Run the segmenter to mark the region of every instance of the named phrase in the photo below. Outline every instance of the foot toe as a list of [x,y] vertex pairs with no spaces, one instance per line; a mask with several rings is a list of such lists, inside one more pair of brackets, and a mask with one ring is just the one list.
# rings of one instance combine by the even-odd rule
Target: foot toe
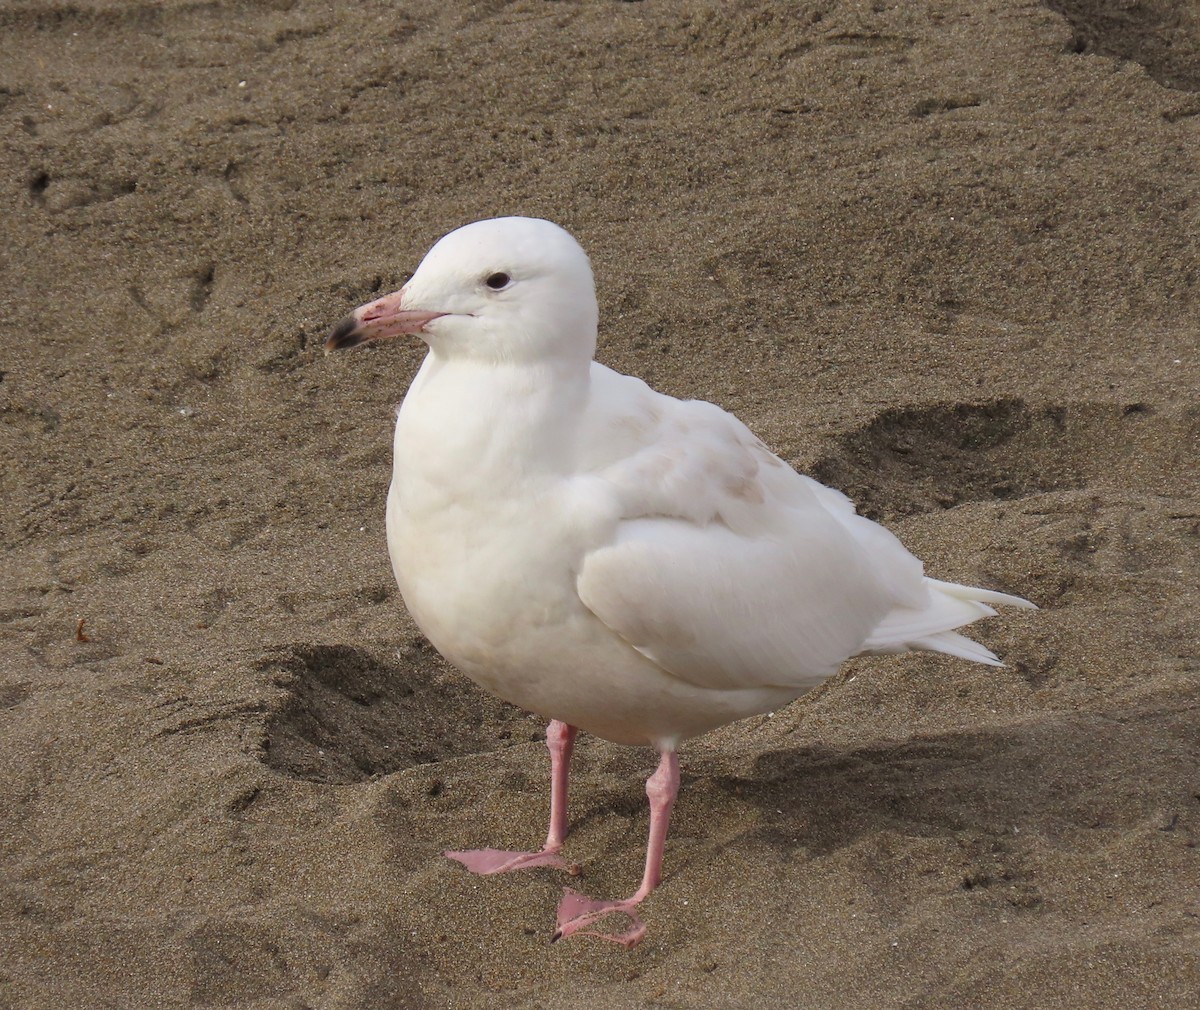
[[490,849],[475,850],[447,851],[443,855],[459,862],[475,874],[488,875],[544,866],[565,870],[573,875],[578,875],[579,867],[569,863],[556,853],[547,851],[531,852]]
[[[556,932],[551,940],[555,941],[576,934],[593,936],[631,948],[641,941],[646,931],[645,925],[634,911],[638,903],[632,900],[618,901],[606,901],[593,899],[566,887],[558,908]],[[600,920],[613,915],[624,915],[631,923],[625,931],[611,933],[598,931],[588,928]]]

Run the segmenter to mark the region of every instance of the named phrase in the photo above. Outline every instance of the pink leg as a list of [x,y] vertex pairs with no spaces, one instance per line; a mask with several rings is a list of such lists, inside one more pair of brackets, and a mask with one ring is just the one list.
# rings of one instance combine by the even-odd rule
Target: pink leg
[[[662,751],[659,767],[647,781],[646,790],[650,804],[650,827],[644,875],[640,886],[632,897],[618,901],[594,900],[567,888],[558,907],[558,927],[553,939],[557,940],[579,932],[633,947],[641,940],[645,932],[645,925],[634,912],[637,905],[657,887],[661,880],[661,868],[667,831],[680,780],[678,756],[672,751]],[[587,928],[603,917],[618,913],[625,915],[632,923],[623,933],[611,934],[594,931]]]
[[443,853],[448,857],[458,861],[472,872],[487,875],[540,866],[549,866],[566,870],[576,876],[580,868],[567,862],[558,855],[568,830],[567,808],[569,768],[577,728],[556,720],[550,723],[547,730],[547,743],[551,759],[551,808],[548,835],[543,848],[537,852],[510,851],[493,849],[450,851]]

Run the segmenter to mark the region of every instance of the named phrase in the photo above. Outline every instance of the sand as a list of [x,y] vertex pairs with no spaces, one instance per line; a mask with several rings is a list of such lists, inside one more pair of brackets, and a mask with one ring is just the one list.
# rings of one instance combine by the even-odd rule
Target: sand
[[[11,0],[0,8],[0,448],[4,547],[0,602],[0,1006],[318,1008],[1137,1008],[1194,1006],[1200,992],[1200,407],[1200,18],[1190,0],[877,3],[380,3]],[[786,459],[848,492],[924,558],[932,575],[1022,593],[1042,606],[976,628],[1009,665],[998,671],[932,655],[864,659],[789,708],[689,743],[662,888],[644,905],[649,937],[634,953],[588,939],[549,944],[561,878],[549,871],[478,880],[438,854],[449,846],[536,844],[545,829],[547,771],[540,723],[482,693],[441,661],[409,621],[391,579],[382,527],[392,416],[422,353],[400,343],[324,358],[319,342],[350,307],[401,284],[432,240],[465,221],[508,212],[547,216],[573,230],[594,258],[602,310],[602,360],[674,394],[709,398],[736,412]],[[590,894],[618,897],[636,886],[647,823],[642,781],[655,757],[587,738],[577,750],[570,847]]]

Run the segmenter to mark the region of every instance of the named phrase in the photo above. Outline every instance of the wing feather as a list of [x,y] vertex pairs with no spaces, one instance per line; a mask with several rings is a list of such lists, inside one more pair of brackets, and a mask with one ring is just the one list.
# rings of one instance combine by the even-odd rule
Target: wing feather
[[[613,496],[616,521],[610,538],[585,555],[577,573],[577,590],[583,603],[612,630],[673,675],[700,686],[730,690],[759,686],[811,686],[826,677],[854,651],[895,603],[894,594],[877,573],[878,565],[853,533],[853,507],[836,493],[802,477],[771,453],[739,420],[711,403],[680,401],[655,393],[641,382],[610,373],[598,377],[605,390],[601,402],[618,405],[616,415],[595,419],[606,431],[591,443],[611,446],[625,436],[625,446],[592,469]],[[921,581],[920,566],[896,541],[894,553],[911,580]]]
[[605,430],[590,443],[607,447],[590,471],[610,495],[614,519],[609,535],[583,555],[575,581],[580,600],[609,628],[669,673],[696,686],[724,690],[764,687],[808,688],[829,676],[843,660],[859,652],[930,649],[997,665],[991,652],[952,630],[995,612],[988,603],[1032,606],[1019,598],[925,578],[922,565],[889,530],[858,515],[847,497],[797,472],[769,451],[739,420],[712,404],[664,397],[640,382],[596,366],[606,412],[590,419]]

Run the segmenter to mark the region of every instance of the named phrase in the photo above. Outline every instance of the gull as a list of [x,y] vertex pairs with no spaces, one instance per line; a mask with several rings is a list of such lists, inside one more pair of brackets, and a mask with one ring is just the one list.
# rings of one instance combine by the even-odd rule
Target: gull
[[[327,337],[326,351],[408,335],[423,339],[429,349],[396,415],[393,474],[386,505],[387,544],[399,591],[416,624],[444,657],[485,690],[546,718],[551,768],[550,831],[537,852],[484,849],[445,852],[473,873],[489,874],[541,866],[577,871],[565,858],[569,764],[578,729],[623,745],[654,747],[660,762],[645,784],[651,814],[642,884],[628,899],[598,901],[566,887],[559,905],[554,940],[582,932],[633,947],[646,933],[637,906],[659,885],[668,826],[679,785],[679,743],[739,719],[778,709],[826,680],[851,655],[929,650],[999,666],[995,654],[954,630],[995,612],[993,604],[1034,608],[1017,596],[934,580],[890,531],[858,514],[847,497],[790,468],[732,414],[709,402],[676,399],[594,361],[599,313],[590,261],[572,235],[549,221],[509,216],[467,224],[437,241],[402,288],[358,308]],[[624,930],[594,929],[612,915]]]

